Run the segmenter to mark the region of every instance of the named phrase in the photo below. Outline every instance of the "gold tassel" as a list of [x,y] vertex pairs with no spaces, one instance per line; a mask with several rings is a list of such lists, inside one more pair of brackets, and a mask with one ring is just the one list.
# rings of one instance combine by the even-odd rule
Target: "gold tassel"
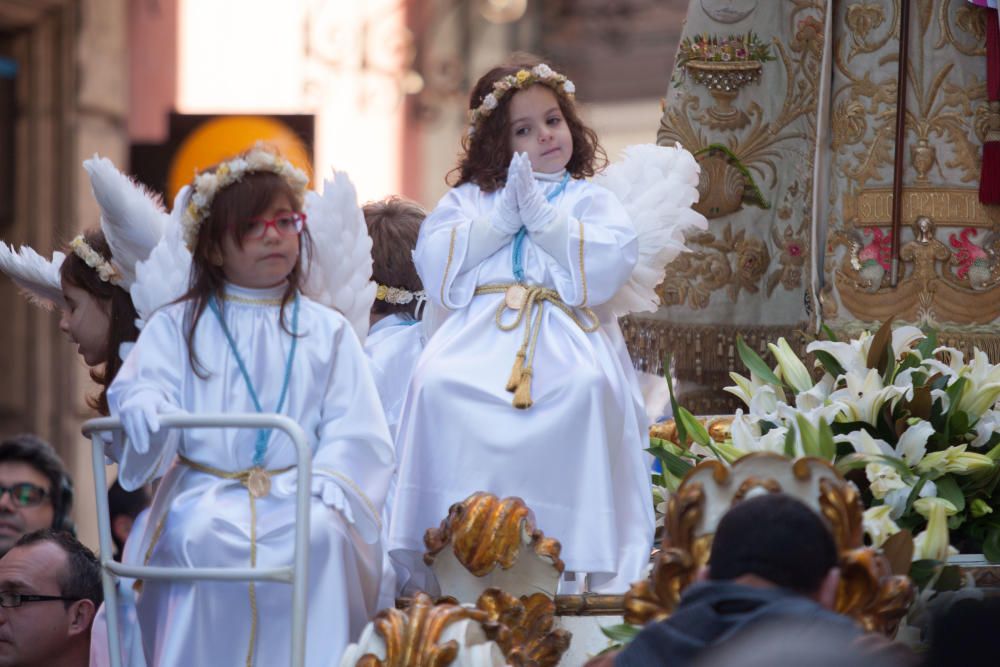
[[517,386],[513,401],[513,406],[518,409],[529,409],[533,404],[531,397],[531,388],[532,370],[529,368],[522,371],[520,381]]
[[522,381],[522,374],[523,362],[525,358],[525,351],[523,347],[517,353],[511,374],[506,385],[506,390],[509,392],[516,392]]

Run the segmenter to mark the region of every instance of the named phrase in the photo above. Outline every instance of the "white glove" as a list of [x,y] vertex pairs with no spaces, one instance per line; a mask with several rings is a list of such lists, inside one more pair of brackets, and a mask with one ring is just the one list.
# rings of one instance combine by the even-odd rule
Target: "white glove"
[[353,525],[355,522],[349,502],[342,488],[335,482],[328,478],[318,477],[314,477],[311,482],[311,492],[313,496],[317,497],[327,506],[341,513],[341,514],[348,523]]
[[517,202],[522,222],[529,232],[539,232],[549,227],[557,219],[557,211],[547,200],[537,184],[531,171],[530,162],[526,156],[518,165],[517,190]]
[[526,159],[523,154],[515,153],[510,162],[507,179],[505,186],[500,192],[490,221],[493,227],[503,233],[512,235],[517,233],[522,225],[521,216],[518,209],[518,200],[517,195],[518,181],[523,170],[519,164]]
[[178,408],[165,400],[159,393],[152,391],[140,391],[123,401],[119,410],[119,415],[123,428],[128,439],[137,453],[144,454],[149,451],[151,435],[160,431],[160,415],[179,412]]

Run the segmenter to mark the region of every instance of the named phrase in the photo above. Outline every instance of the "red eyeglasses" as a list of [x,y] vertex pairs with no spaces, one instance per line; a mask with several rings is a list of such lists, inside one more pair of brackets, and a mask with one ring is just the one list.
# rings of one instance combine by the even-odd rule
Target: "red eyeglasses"
[[250,221],[243,232],[244,239],[253,240],[263,238],[269,227],[273,227],[280,236],[298,235],[303,230],[307,217],[305,213],[299,212],[285,212],[272,219],[257,218]]

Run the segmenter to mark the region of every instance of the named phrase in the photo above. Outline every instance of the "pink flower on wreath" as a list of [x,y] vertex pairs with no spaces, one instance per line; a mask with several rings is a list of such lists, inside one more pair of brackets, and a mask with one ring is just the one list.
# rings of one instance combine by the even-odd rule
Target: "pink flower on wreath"
[[890,267],[891,251],[891,238],[876,227],[869,227],[864,230],[864,235],[873,237],[872,242],[862,248],[858,256],[859,260],[863,263],[867,261],[876,261],[882,266],[884,270],[888,271]]
[[978,235],[978,230],[971,227],[966,227],[960,233],[957,238],[955,234],[950,235],[949,239],[951,246],[957,249],[956,258],[959,267],[956,273],[959,278],[965,278],[973,264],[978,260],[986,260],[987,254],[982,248],[971,241],[968,237]]

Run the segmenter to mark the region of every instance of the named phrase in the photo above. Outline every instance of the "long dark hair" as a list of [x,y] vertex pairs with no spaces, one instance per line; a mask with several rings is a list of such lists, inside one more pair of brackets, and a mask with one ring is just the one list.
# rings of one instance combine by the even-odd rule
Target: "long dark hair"
[[[462,141],[463,154],[457,166],[448,175],[447,182],[454,187],[469,182],[474,183],[486,192],[493,192],[504,186],[510,161],[512,157],[510,134],[509,105],[517,90],[511,90],[501,97],[496,108],[476,125],[474,134],[465,136]],[[565,169],[575,178],[591,177],[609,162],[595,132],[584,124],[577,112],[574,101],[562,92],[553,89],[572,138],[573,150]],[[530,70],[543,61],[529,54],[514,54],[510,61],[490,70],[478,80],[470,95],[469,109],[473,110],[479,107],[487,95],[491,93],[496,82],[523,69]]]
[[[190,302],[185,315],[186,338],[189,360],[193,371],[200,377],[205,378],[207,374],[197,357],[193,343],[196,325],[212,297],[222,306],[226,277],[218,261],[221,257],[223,237],[228,233],[241,248],[244,234],[252,219],[262,214],[278,196],[285,195],[295,211],[302,211],[302,195],[283,177],[270,171],[259,171],[246,174],[238,181],[219,190],[213,199],[208,216],[200,224],[193,253],[188,292],[178,300]],[[289,332],[285,319],[287,304],[301,288],[304,281],[302,262],[303,250],[312,251],[312,239],[305,227],[300,236],[300,251],[298,260],[288,277],[288,284],[281,301],[280,319],[282,328]]]
[[[130,296],[126,290],[100,278],[96,270],[87,265],[85,261],[69,249],[60,269],[61,280],[87,292],[100,301],[110,304],[109,328],[103,368],[95,368],[90,371],[91,378],[102,387],[100,395],[87,398],[88,405],[102,415],[108,415],[107,390],[122,365],[118,347],[124,342],[134,342],[140,334],[135,322],[138,316]],[[94,229],[83,233],[84,241],[105,260],[111,260],[111,251],[102,230]]]

